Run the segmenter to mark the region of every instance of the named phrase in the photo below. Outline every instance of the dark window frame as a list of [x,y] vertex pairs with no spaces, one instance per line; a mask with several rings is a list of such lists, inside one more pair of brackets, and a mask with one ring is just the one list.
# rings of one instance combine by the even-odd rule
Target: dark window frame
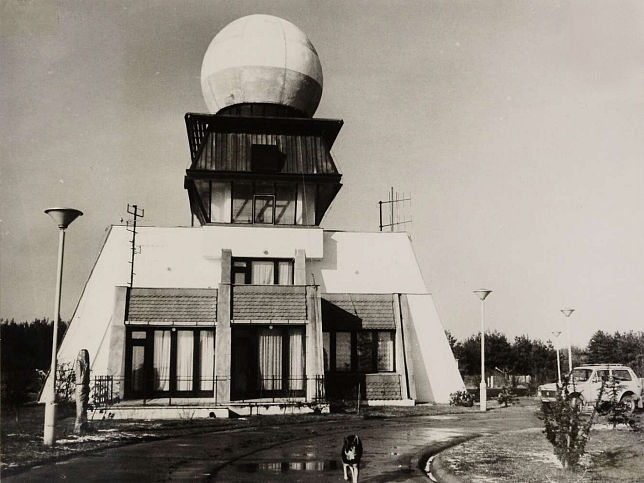
[[[274,263],[273,274],[273,285],[279,285],[279,262],[289,262],[292,282],[290,285],[294,285],[294,259],[290,258],[268,258],[246,257],[233,257],[231,264],[231,281],[232,285],[241,285],[235,283],[235,274],[244,274],[244,281],[243,285],[251,285],[252,279],[252,264],[254,261],[267,262],[271,261]],[[245,267],[235,266],[235,262],[245,263]]]
[[[385,374],[397,372],[396,367],[396,343],[395,330],[391,329],[373,329],[351,330],[345,330],[335,329],[322,332],[329,333],[329,372],[336,374],[364,374],[381,373]],[[351,333],[351,365],[350,370],[337,370],[336,363],[336,336],[337,332]],[[392,354],[393,359],[392,364],[393,369],[390,371],[378,370],[378,332],[387,332],[392,334],[393,349]],[[358,351],[357,342],[359,333],[371,333],[371,353],[373,371],[363,371],[359,370]]]
[[[200,333],[204,331],[214,332],[213,342],[216,349],[216,330],[212,327],[193,327],[134,325],[126,325],[125,357],[124,398],[129,399],[157,397],[211,397],[214,392],[215,380],[212,390],[201,390],[201,358]],[[165,391],[153,390],[154,376],[153,372],[154,348],[154,331],[169,330],[171,334],[170,361],[170,374],[169,389]],[[177,334],[179,330],[193,332],[193,358],[192,389],[187,391],[181,391],[177,389]],[[144,346],[143,387],[141,391],[135,391],[132,386],[132,350],[134,346]],[[132,339],[132,332],[146,332],[146,339]]]

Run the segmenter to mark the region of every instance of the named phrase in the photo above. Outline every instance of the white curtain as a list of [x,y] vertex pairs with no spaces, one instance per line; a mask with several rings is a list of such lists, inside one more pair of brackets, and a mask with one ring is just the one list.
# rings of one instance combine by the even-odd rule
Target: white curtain
[[289,367],[290,389],[293,390],[302,390],[304,387],[304,364],[303,341],[304,332],[302,328],[293,328],[289,336],[289,347],[290,351],[289,356]]
[[177,387],[176,385],[178,391],[188,391],[192,390],[193,382],[193,369],[194,335],[193,331],[183,330],[177,331]]
[[201,354],[200,371],[201,383],[200,388],[204,391],[213,391],[214,365],[214,331],[208,330],[202,330],[200,333],[200,356]]
[[273,273],[274,269],[274,261],[252,261],[252,279],[250,283],[260,285],[270,285],[274,284],[274,277]]
[[278,285],[293,285],[293,266],[292,262],[288,261],[279,261],[278,264]]
[[171,334],[169,330],[154,330],[154,355],[153,359],[154,381],[154,390],[159,391],[169,391],[170,364]]
[[269,329],[260,329],[259,336],[259,369],[262,389],[267,390],[282,390],[282,336],[278,331]]

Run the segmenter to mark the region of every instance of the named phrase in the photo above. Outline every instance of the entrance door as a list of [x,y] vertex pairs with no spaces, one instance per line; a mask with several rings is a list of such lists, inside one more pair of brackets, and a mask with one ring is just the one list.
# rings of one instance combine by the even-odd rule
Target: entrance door
[[231,399],[249,399],[259,397],[259,387],[257,377],[257,340],[255,331],[247,328],[233,327],[231,333]]

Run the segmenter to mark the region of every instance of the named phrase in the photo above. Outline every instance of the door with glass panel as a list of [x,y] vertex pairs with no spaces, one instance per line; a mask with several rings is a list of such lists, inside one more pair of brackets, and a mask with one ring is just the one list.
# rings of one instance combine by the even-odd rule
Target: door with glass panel
[[305,364],[304,327],[285,327],[264,326],[260,327],[233,327],[232,344],[232,363],[231,398],[236,399],[286,397],[297,397],[305,395]]

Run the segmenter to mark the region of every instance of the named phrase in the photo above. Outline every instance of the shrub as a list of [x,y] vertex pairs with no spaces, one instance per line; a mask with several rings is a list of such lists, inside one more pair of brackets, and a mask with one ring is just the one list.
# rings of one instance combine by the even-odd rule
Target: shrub
[[450,394],[450,405],[469,407],[472,407],[474,403],[474,397],[466,390],[462,390]]
[[[594,407],[591,414],[584,414],[583,405],[569,395],[568,381],[564,380],[561,387],[557,387],[556,401],[552,402],[546,402],[542,403],[543,418],[545,425],[544,432],[549,442],[553,445],[554,453],[565,468],[576,467],[585,451],[585,447],[589,437],[590,431],[597,410]],[[602,384],[598,400],[602,396],[604,388]]]
[[639,430],[640,428],[632,414],[629,405],[618,398],[621,391],[621,385],[616,381],[612,381],[606,385],[608,388],[606,392],[610,396],[608,400],[601,401],[597,403],[597,411],[601,414],[605,414],[608,423],[612,425],[614,430],[620,424],[627,426],[634,430]]
[[508,407],[508,405],[514,404],[518,402],[518,398],[512,388],[508,386],[503,386],[501,391],[497,397],[497,401],[500,405],[504,405],[504,407]]

